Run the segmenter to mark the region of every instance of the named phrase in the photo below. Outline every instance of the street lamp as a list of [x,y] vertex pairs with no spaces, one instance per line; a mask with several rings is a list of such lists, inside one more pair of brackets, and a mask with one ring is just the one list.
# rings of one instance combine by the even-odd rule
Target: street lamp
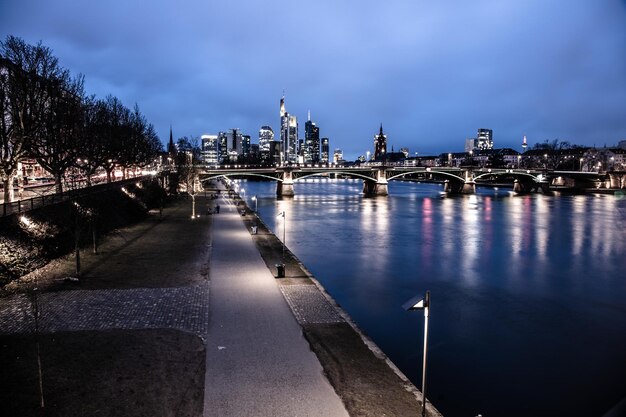
[[258,200],[257,202],[257,197],[256,195],[252,197],[252,199],[255,203],[255,210],[253,211],[257,212],[257,206]]
[[579,161],[579,171],[583,172],[582,171],[582,166],[584,158],[580,158]]
[[424,310],[424,335],[423,358],[422,381],[422,393],[423,397],[422,408],[422,417],[426,417],[426,374],[427,352],[428,323],[430,303],[430,291],[427,290],[424,298],[417,296],[412,298],[403,304],[403,308],[407,311],[420,310]]
[[277,215],[277,218],[283,217],[283,237],[282,244],[283,242],[282,259],[282,263],[278,265],[276,265],[277,267],[277,278],[281,278],[285,276],[285,258],[286,236],[286,217],[284,209],[282,212]]

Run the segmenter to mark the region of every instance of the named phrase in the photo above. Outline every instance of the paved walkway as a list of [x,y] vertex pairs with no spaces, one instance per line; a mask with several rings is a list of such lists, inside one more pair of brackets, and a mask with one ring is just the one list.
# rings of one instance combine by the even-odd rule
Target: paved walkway
[[222,213],[213,216],[213,243],[210,276],[211,285],[210,302],[211,307],[207,346],[204,416],[348,416],[341,401],[323,374],[322,368],[303,336],[301,329],[280,292],[273,276],[267,268],[234,206],[224,199]]
[[[62,291],[38,294],[39,318],[39,329],[44,332],[121,329],[146,329],[171,328],[194,333],[205,338],[208,326],[208,304],[209,292],[208,283],[193,286],[172,288],[156,288]],[[2,300],[0,304],[0,334],[31,333],[35,330],[33,299],[25,294],[18,294]]]

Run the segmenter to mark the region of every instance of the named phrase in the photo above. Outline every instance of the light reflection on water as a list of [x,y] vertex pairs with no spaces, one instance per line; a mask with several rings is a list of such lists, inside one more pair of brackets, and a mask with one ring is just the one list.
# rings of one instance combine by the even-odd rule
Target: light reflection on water
[[607,196],[512,196],[508,192],[479,189],[477,195],[441,198],[441,186],[429,184],[390,183],[390,197],[362,198],[362,181],[318,179],[296,184],[294,199],[276,200],[274,183],[247,183],[248,195],[259,194],[259,212],[266,223],[282,237],[275,215],[285,209],[287,213],[287,244],[355,321],[419,387],[420,383],[422,316],[405,313],[399,306],[409,298],[430,288],[433,298],[429,368],[430,398],[446,417],[482,415],[488,416],[557,415],[580,416],[601,415],[626,394],[624,379],[626,372],[626,292],[624,248],[626,201]]

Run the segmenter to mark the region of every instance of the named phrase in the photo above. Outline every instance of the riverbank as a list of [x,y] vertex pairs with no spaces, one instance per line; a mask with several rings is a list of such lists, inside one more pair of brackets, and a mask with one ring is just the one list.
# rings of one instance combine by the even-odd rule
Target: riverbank
[[[162,215],[153,211],[145,221],[107,235],[101,242],[97,255],[86,249],[81,252],[83,274],[79,281],[65,279],[73,275],[74,259],[71,255],[56,260],[6,287],[0,300],[0,365],[5,371],[0,379],[0,414],[13,416],[41,414],[40,403],[44,400],[44,415],[127,415],[150,416],[182,415],[197,416],[203,413],[209,308],[211,230],[214,216],[205,215],[207,206],[216,202],[202,196],[196,196],[196,209],[201,217],[190,221],[191,200],[182,199],[165,208]],[[319,361],[327,378],[351,415],[368,416],[418,416],[420,411],[420,395],[373,344],[363,336],[294,256],[287,250],[286,278],[275,281],[302,328],[302,332]],[[253,224],[258,225],[258,234],[252,236],[270,271],[275,272],[275,262],[282,257],[282,243],[245,207],[246,214],[241,217],[250,232]],[[439,415],[429,409],[429,415]]]
[[[292,252],[283,247],[282,243],[267,226],[243,201],[239,200],[244,208],[242,218],[268,268],[277,275],[277,265],[284,265],[284,277],[276,280],[301,327],[304,335],[320,362],[327,377],[343,401],[350,415],[357,416],[419,416],[421,412],[422,397],[420,392],[408,379],[367,336],[362,333],[357,326]],[[441,416],[439,412],[428,401],[427,408],[427,416]]]

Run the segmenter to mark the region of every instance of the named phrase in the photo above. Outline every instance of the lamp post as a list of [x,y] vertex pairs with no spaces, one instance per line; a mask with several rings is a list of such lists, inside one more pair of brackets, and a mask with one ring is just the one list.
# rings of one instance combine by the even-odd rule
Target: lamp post
[[255,210],[253,211],[257,212],[257,197],[255,194],[252,198],[252,199],[255,203]]
[[286,217],[284,209],[281,213],[279,213],[277,217],[282,217],[283,219],[283,241],[282,260],[283,265],[285,261],[285,257],[286,235]]
[[285,231],[286,229],[286,219],[285,212],[284,210],[276,216],[278,217],[276,218],[282,217],[283,219],[283,242],[282,259],[281,264],[277,264],[276,266],[277,270],[277,278],[284,278],[285,276],[285,253],[286,241],[285,243],[286,237]]
[[579,171],[583,172],[582,171],[582,167],[584,158],[579,158]]
[[418,296],[414,297],[403,304],[403,308],[407,311],[420,310],[424,310],[424,334],[423,357],[422,380],[422,391],[423,399],[421,416],[426,417],[426,383],[427,347],[428,327],[428,323],[430,303],[430,291],[427,290],[424,299]]

